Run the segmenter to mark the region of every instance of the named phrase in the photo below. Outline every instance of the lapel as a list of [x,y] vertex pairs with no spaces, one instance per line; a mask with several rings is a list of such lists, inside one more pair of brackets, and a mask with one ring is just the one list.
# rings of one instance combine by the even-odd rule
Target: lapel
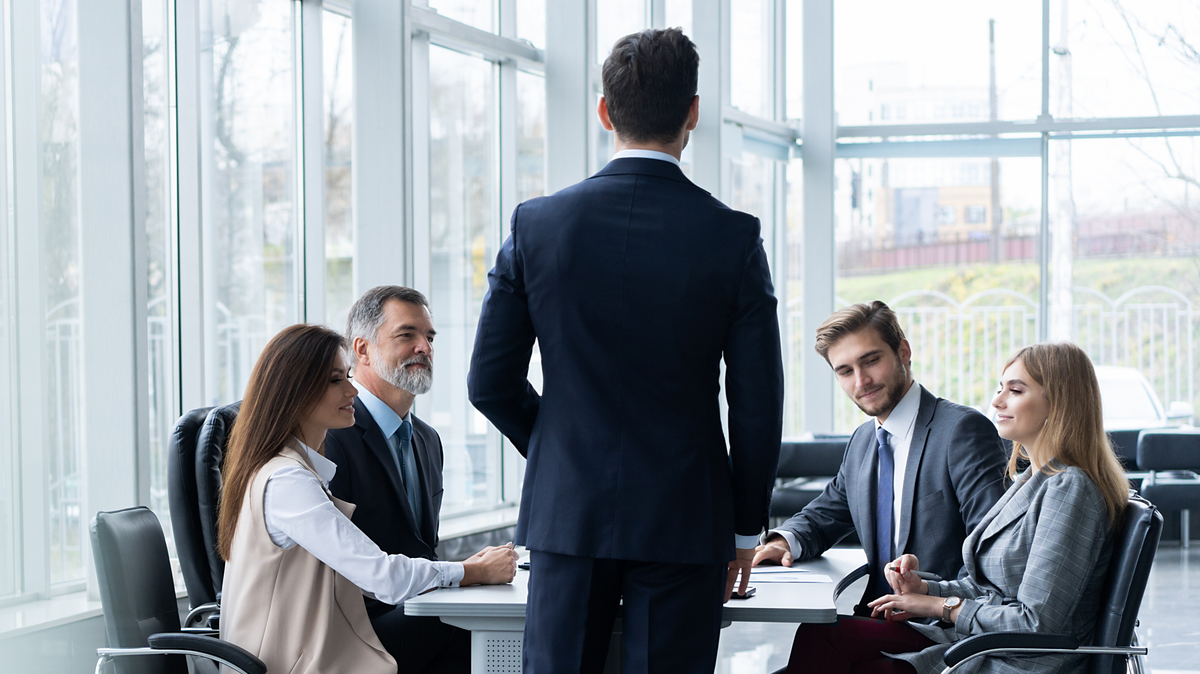
[[920,401],[906,463],[901,505],[897,554],[907,551],[911,528],[915,496],[916,482],[929,434],[930,426],[938,399],[921,386],[920,391]]
[[427,455],[428,450],[426,446],[424,435],[417,430],[417,416],[412,414],[413,430],[411,441],[414,458],[417,464],[418,479],[420,483],[423,508],[423,515],[418,532],[423,541],[429,542],[433,541],[432,530],[432,501],[431,486],[434,482],[429,474],[433,464]]
[[395,459],[381,430],[364,404],[357,397],[354,403],[356,415],[356,426],[363,432],[363,442],[381,463],[388,476],[410,529],[420,535],[421,529],[415,521],[414,515],[408,501]]
[[1030,505],[1037,495],[1042,484],[1049,477],[1043,472],[1039,471],[1031,475],[1032,469],[1027,468],[996,506],[993,507],[993,512],[999,511],[990,522],[985,521],[976,526],[976,531],[982,530],[977,542],[978,545],[998,535],[1012,523],[1024,517]]
[[850,487],[853,491],[854,498],[849,499],[855,521],[864,523],[859,532],[871,532],[865,536],[860,533],[861,542],[868,560],[874,560],[876,553],[874,549],[875,513],[874,502],[877,478],[876,441],[874,430],[875,421],[871,420],[859,427],[852,438],[856,452],[861,452],[858,461],[857,475]]

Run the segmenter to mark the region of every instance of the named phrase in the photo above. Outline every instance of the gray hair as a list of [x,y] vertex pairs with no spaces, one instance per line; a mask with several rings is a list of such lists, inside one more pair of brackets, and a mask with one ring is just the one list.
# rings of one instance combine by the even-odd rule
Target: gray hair
[[429,308],[428,299],[417,290],[397,285],[381,285],[366,291],[350,308],[347,320],[346,337],[352,349],[354,340],[360,337],[372,344],[376,344],[378,331],[384,322],[384,307],[388,301],[394,300]]

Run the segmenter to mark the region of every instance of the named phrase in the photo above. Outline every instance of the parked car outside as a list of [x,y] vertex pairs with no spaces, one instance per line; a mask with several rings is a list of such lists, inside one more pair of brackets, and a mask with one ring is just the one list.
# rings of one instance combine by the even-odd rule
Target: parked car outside
[[1100,366],[1095,368],[1101,392],[1105,431],[1150,429],[1192,424],[1194,411],[1190,402],[1174,401],[1164,408],[1150,383],[1140,371],[1130,367]]

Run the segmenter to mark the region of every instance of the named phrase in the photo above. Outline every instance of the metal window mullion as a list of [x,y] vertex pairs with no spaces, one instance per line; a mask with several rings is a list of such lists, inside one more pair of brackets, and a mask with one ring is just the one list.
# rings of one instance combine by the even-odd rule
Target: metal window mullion
[[835,271],[834,216],[834,171],[837,131],[834,108],[833,49],[834,12],[832,0],[803,0],[803,113],[804,127],[803,186],[804,228],[802,353],[803,417],[806,430],[816,432],[834,430],[833,377],[827,363],[809,347],[818,327],[834,308]]
[[591,106],[592,96],[591,65],[594,60],[594,0],[584,3],[547,1],[546,6],[546,61],[545,76],[546,98],[546,193],[550,194],[586,178],[588,174],[591,139],[589,121],[595,116]]
[[729,0],[692,0],[693,32],[692,39],[696,43],[700,57],[698,92],[700,99],[700,116],[698,124],[691,136],[692,156],[692,179],[696,184],[718,196],[722,195],[722,176],[729,172],[722,151],[723,112],[728,103],[728,86],[725,80],[728,75],[728,12]]
[[203,264],[202,221],[205,205],[202,196],[201,100],[199,0],[166,0],[170,22],[167,31],[170,87],[168,87],[171,158],[170,162],[172,203],[170,232],[174,327],[177,331],[179,409],[187,410],[205,406],[217,391],[206,391],[205,310],[202,273]]
[[786,68],[787,34],[786,8],[787,2],[783,0],[774,0],[773,38],[773,46],[772,53],[774,57],[773,72],[773,119],[782,122],[786,121],[786,104],[787,100],[786,89]]
[[[134,142],[133,99],[133,54],[132,11],[128,0],[88,0],[78,3],[79,123],[80,300],[82,395],[80,399],[83,433],[81,464],[83,514],[126,507],[137,504],[137,456],[145,451],[148,461],[148,440],[139,447],[139,424],[147,419],[137,403],[148,401],[145,287],[145,221],[134,217],[134,148],[142,145]],[[80,514],[80,551],[90,596],[99,598],[94,566],[90,563],[90,538],[86,533],[88,516]],[[107,399],[127,402],[115,407],[102,404]],[[137,82],[139,104],[142,83]]]
[[411,52],[410,88],[406,106],[412,151],[410,158],[411,194],[411,244],[412,256],[408,281],[415,288],[429,295],[432,289],[430,213],[430,172],[431,168],[430,145],[430,128],[431,112],[430,89],[432,46],[428,34],[422,33],[411,37]]
[[[508,235],[511,216],[518,203],[517,179],[518,167],[517,161],[519,128],[518,99],[518,66],[512,60],[498,64],[497,110],[498,194],[500,220],[493,230],[490,250],[498,250],[502,239]],[[498,474],[490,477],[498,488],[493,492],[500,503],[511,503],[519,500],[519,454],[513,445],[506,440],[493,425],[489,424],[487,438],[489,449],[496,451]],[[500,0],[500,32],[503,37],[516,36],[516,0]]]
[[46,347],[40,204],[40,186],[42,170],[40,146],[39,7],[34,2],[5,2],[7,36],[7,105],[9,225],[13,231],[17,309],[17,347],[21,357],[17,362],[17,387],[21,394],[14,402],[17,409],[20,496],[19,519],[21,577],[17,582],[22,594],[45,594],[49,589],[49,519],[44,443],[46,418],[44,365]]
[[298,49],[296,63],[298,89],[297,96],[298,131],[297,143],[298,235],[297,263],[303,298],[300,315],[306,322],[325,323],[329,320],[326,315],[325,196],[323,10],[320,0],[302,0],[298,5],[299,20],[297,24]]

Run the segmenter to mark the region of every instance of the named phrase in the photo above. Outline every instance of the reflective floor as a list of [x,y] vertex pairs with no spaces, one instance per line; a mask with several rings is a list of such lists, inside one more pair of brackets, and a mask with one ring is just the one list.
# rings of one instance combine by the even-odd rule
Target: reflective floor
[[[1139,639],[1151,650],[1146,662],[1147,671],[1157,674],[1189,673],[1200,674],[1200,541],[1194,541],[1190,550],[1182,550],[1177,542],[1163,542],[1157,554],[1140,615]],[[735,623],[723,630],[716,673],[721,674],[768,674],[786,666],[796,624]],[[839,612],[848,613],[854,601],[862,592],[865,579],[846,591],[839,603]]]

